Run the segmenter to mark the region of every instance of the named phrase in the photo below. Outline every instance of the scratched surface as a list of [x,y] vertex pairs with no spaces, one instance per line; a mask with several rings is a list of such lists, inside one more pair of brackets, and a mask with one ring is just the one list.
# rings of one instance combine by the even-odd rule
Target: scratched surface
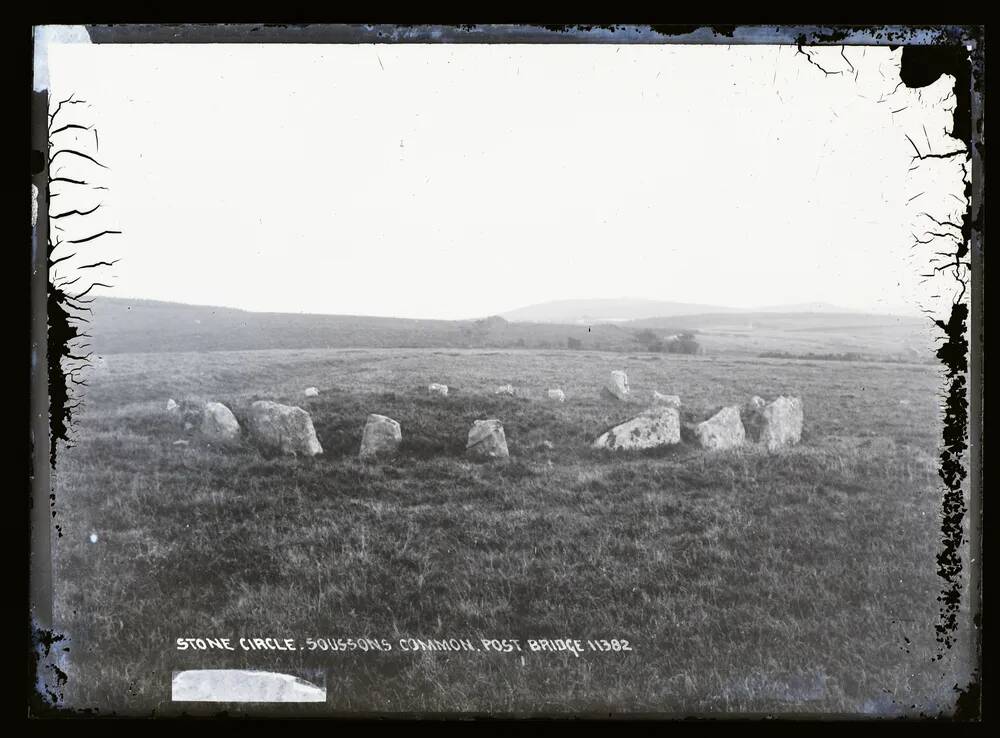
[[[925,565],[938,577],[941,599],[936,616],[925,619],[934,625],[934,643],[926,642],[929,652],[942,660],[938,678],[947,673],[968,681],[966,666],[975,663],[976,655],[966,653],[970,576],[976,577],[968,565],[970,485],[978,479],[978,471],[970,466],[969,396],[979,390],[969,384],[970,319],[975,326],[979,313],[970,314],[969,301],[979,288],[971,264],[980,264],[981,232],[981,184],[973,180],[983,158],[972,142],[981,140],[981,52],[974,54],[971,69],[964,53],[921,54],[906,46],[896,61],[895,76],[864,89],[891,105],[913,154],[908,174],[913,194],[913,247],[908,266],[927,278],[926,311],[938,319],[943,374],[935,374],[935,386],[926,388],[934,410],[925,427],[934,429],[939,522],[937,563]],[[358,27],[354,28],[238,27],[216,26],[178,30],[158,27],[92,26],[87,30],[94,43],[158,43],[183,38],[191,43],[217,41],[322,43],[345,42],[559,43],[564,42],[617,43],[795,43],[805,63],[817,69],[828,82],[853,76],[855,83],[867,83],[861,62],[846,48],[858,44],[930,44],[930,50],[947,43],[980,41],[963,28],[865,28],[845,29],[810,27],[754,28],[736,26],[708,28],[567,27],[530,29],[501,27],[439,28]],[[863,712],[888,713],[904,709],[895,698],[877,697],[859,703],[857,689],[832,688],[826,673],[794,676],[781,670],[758,672],[734,692],[729,682],[702,682],[685,672],[683,709],[719,709],[719,701],[698,701],[713,690],[726,707],[762,704],[807,711],[819,703],[853,707]],[[52,462],[59,438],[69,436],[75,424],[72,411],[85,407],[90,395],[73,386],[87,362],[75,364],[80,337],[72,327],[73,297],[86,299],[88,282],[67,293],[65,283],[72,275],[50,284],[49,317],[56,329],[49,334],[50,388],[66,390],[52,393]],[[497,707],[524,706],[526,697],[511,689],[506,699],[470,698],[464,704]],[[629,698],[634,683],[617,676],[619,701],[611,705],[641,705],[654,709],[658,703]],[[923,683],[924,694],[931,694],[924,706],[936,705],[947,712],[954,708],[954,693],[935,691]],[[444,677],[432,676],[415,704],[450,706],[427,696]],[[70,669],[55,668],[55,691],[47,690],[58,704]],[[598,685],[617,678],[605,671],[575,705],[587,705]],[[101,620],[140,606],[132,601],[92,615]],[[60,502],[72,493],[96,506],[94,496],[62,486]],[[75,236],[84,242],[100,233],[113,234],[114,225]],[[887,695],[910,687],[888,678]],[[767,699],[767,694],[798,695],[799,702],[790,706],[785,698]],[[87,424],[75,429],[80,443],[89,444]],[[49,655],[54,636],[50,633],[40,640]],[[94,408],[100,417],[117,399]],[[62,704],[79,708],[89,706],[86,699]],[[116,698],[103,695],[96,700],[108,707]],[[952,82],[940,74],[950,74],[958,83],[949,102]],[[572,705],[573,699],[562,693],[554,701]],[[49,240],[49,262],[59,239]],[[53,200],[47,200],[45,212],[53,218]],[[940,187],[929,198],[928,182]],[[59,212],[83,214],[78,206]],[[138,695],[130,686],[124,694]],[[91,285],[100,281],[88,275]],[[972,512],[979,508],[972,499]],[[115,678],[105,671],[102,678]]]

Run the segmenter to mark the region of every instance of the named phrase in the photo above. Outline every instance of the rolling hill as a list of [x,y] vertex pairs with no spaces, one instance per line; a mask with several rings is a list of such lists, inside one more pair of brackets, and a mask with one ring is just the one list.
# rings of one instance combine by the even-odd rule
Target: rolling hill
[[498,316],[468,321],[424,320],[366,316],[254,312],[235,309],[135,299],[102,297],[95,300],[91,327],[92,347],[96,353],[137,353],[191,351],[321,348],[566,348],[568,338],[579,340],[582,348],[601,350],[629,350],[637,346],[632,332],[615,325],[576,326],[512,323]]
[[502,317],[512,321],[537,322],[554,322],[566,324],[617,322],[704,315],[769,313],[850,314],[862,315],[867,313],[821,302],[802,303],[791,305],[776,305],[760,306],[748,309],[722,306],[629,298],[585,299],[548,301],[501,313]]
[[[924,318],[829,312],[742,312],[726,310],[610,322],[574,323],[515,321],[497,315],[477,320],[426,320],[365,316],[288,313],[269,313],[137,299],[101,297],[94,301],[90,327],[91,347],[96,354],[318,348],[452,348],[567,349],[571,343],[576,349],[627,352],[644,351],[644,343],[636,336],[643,330],[664,338],[683,331],[693,332],[708,355],[777,355],[822,357],[831,354],[857,354],[872,359],[919,361],[932,359],[931,335]],[[699,307],[673,303],[682,309]]]
[[615,298],[611,299],[590,299],[550,301],[527,306],[500,314],[507,320],[525,322],[551,322],[569,324],[619,322],[661,316],[675,316],[727,312],[739,312],[736,308],[631,298]]

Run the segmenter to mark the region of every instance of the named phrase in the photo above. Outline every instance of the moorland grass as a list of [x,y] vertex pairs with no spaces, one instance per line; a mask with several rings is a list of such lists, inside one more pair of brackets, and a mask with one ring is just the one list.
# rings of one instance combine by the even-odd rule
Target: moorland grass
[[[65,705],[124,715],[218,710],[170,703],[170,672],[186,668],[237,667],[321,674],[328,688],[328,703],[294,707],[297,714],[468,711],[482,713],[800,713],[906,715],[948,713],[968,678],[969,656],[958,649],[936,660],[939,517],[937,374],[922,366],[533,351],[305,350],[111,356],[91,378],[71,447],[60,448],[56,478],[55,602],[58,628],[69,637]],[[599,432],[645,408],[654,390],[680,395],[691,418],[756,395],[801,395],[807,419],[801,445],[773,454],[753,448],[705,453],[690,445],[623,456],[589,447]],[[324,453],[314,458],[273,457],[247,441],[215,448],[175,425],[162,409],[167,398],[222,400],[241,418],[252,401],[265,398],[299,405],[311,413]],[[392,651],[177,651],[177,637],[385,639]],[[404,439],[396,460],[370,464],[357,458],[363,424],[372,411],[400,420]],[[470,425],[486,416],[502,419],[511,455],[507,463],[472,463],[462,454]],[[403,652],[397,642],[408,639],[520,639],[523,652]],[[530,652],[527,639],[627,639],[632,651]],[[627,370],[634,397],[624,404],[602,398],[598,390],[613,367]],[[430,381],[449,383],[448,398],[427,396]],[[493,388],[511,382],[521,396],[494,396]],[[548,401],[545,389],[563,387],[566,403]],[[307,385],[321,389],[318,398],[303,397]]]

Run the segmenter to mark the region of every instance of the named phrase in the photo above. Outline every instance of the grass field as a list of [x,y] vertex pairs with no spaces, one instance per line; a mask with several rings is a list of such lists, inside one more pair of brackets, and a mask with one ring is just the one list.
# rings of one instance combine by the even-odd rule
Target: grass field
[[[119,714],[216,712],[219,707],[170,704],[170,672],[185,668],[240,667],[325,675],[328,703],[293,707],[298,715],[351,710],[375,712],[787,712],[895,715],[948,712],[968,678],[968,656],[959,650],[934,661],[939,527],[937,369],[924,365],[758,360],[566,351],[371,350],[367,349],[111,355],[95,370],[75,427],[75,446],[60,451],[56,480],[58,538],[54,543],[56,624],[69,637],[65,705]],[[654,390],[679,396],[695,415],[760,394],[802,396],[807,417],[801,445],[772,455],[757,450],[706,453],[686,444],[663,452],[611,457],[588,448],[599,432],[642,409]],[[267,398],[302,406],[311,412],[325,454],[311,459],[271,458],[250,446],[173,445],[182,434],[162,411],[167,398],[224,401],[240,419],[252,400]],[[388,639],[392,651],[177,651],[177,637],[283,637]],[[374,411],[400,420],[405,441],[393,463],[365,464],[356,458],[365,417]],[[466,436],[474,419],[501,418],[512,457],[507,463],[476,464],[462,457]],[[520,639],[521,652],[401,652],[399,638]],[[632,651],[530,652],[527,639],[627,639]],[[600,398],[598,389],[615,367],[627,370],[634,397],[627,406]],[[426,396],[431,380],[451,386],[447,399]],[[493,387],[510,383],[524,393],[516,398],[494,396]],[[567,394],[565,405],[545,400],[545,389],[560,386]],[[321,390],[315,399],[301,395],[312,384]]]

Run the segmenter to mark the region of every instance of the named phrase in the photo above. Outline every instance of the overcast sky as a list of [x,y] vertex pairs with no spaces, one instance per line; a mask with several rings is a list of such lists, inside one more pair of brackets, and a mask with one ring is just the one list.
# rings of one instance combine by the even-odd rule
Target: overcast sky
[[100,159],[110,166],[101,214],[123,234],[92,243],[90,253],[119,258],[108,294],[262,310],[454,318],[477,317],[554,299],[631,297],[743,307],[820,301],[879,312],[916,312],[914,268],[905,260],[912,233],[905,178],[914,152],[896,124],[883,90],[898,85],[898,57],[885,48],[850,48],[840,66],[885,79],[866,88],[850,73],[827,75],[793,47],[760,46],[464,45],[149,45],[53,45],[48,56],[53,99],[74,93],[88,102],[73,113],[97,124]]

